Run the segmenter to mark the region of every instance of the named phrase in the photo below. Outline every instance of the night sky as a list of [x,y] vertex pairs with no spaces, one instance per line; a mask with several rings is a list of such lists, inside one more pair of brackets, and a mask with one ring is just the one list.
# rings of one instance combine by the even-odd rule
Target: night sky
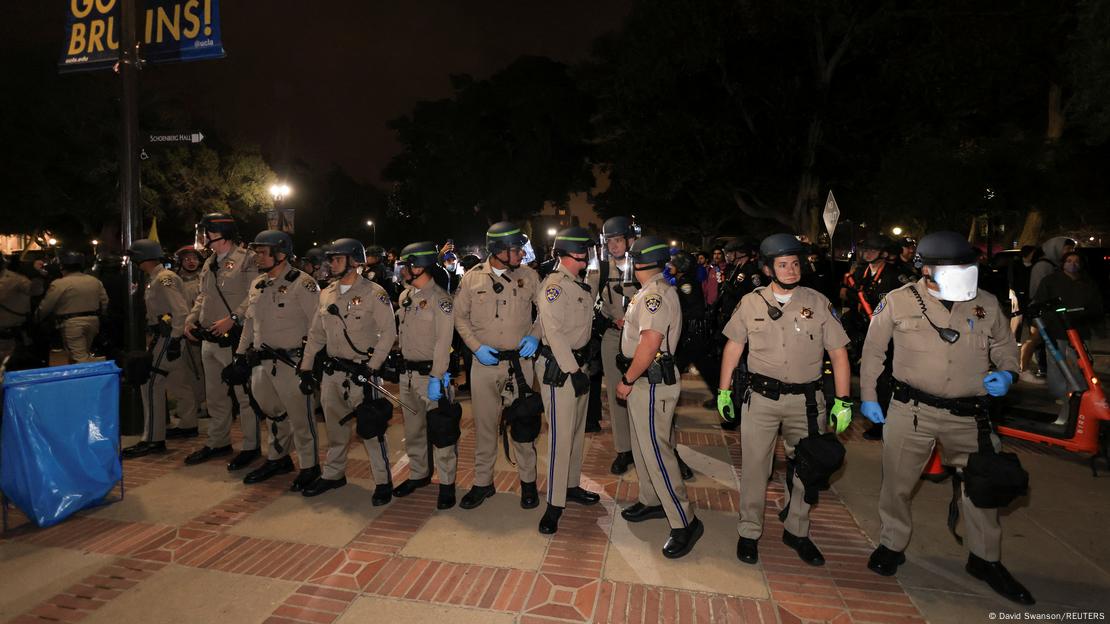
[[[223,137],[260,145],[279,174],[296,158],[323,167],[335,162],[361,181],[378,182],[383,167],[399,148],[385,122],[409,111],[416,101],[450,96],[448,75],[465,73],[484,78],[524,54],[544,55],[567,63],[585,59],[596,36],[618,28],[631,7],[632,0],[486,1],[300,1],[223,0],[220,8],[226,59],[154,66],[143,71],[140,88],[188,101],[198,119],[207,120],[199,130],[217,130]],[[4,30],[4,49],[30,43],[55,42],[55,58],[61,52],[66,1],[20,3]]]

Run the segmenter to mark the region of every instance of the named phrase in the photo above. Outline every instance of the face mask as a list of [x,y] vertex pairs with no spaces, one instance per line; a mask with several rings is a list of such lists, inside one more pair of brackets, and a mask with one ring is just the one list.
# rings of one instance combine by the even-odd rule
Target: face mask
[[966,266],[938,266],[933,268],[932,278],[937,284],[939,288],[938,298],[947,301],[969,301],[977,295],[978,265],[968,265]]
[[1069,263],[1065,264],[1063,268],[1065,272],[1073,274],[1077,273],[1081,270],[1079,264]]

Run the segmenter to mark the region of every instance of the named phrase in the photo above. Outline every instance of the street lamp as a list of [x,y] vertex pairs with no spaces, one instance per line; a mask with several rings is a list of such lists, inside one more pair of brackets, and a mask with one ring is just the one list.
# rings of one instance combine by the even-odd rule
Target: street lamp
[[276,203],[283,201],[291,194],[291,188],[286,183],[272,184],[269,189],[271,195]]
[[376,229],[375,225],[373,221],[368,219],[366,222],[367,228],[371,228],[372,234],[372,244],[376,244]]
[[677,247],[678,244],[677,241],[673,240],[671,241],[670,242],[670,246],[673,247]]
[[53,237],[50,237],[47,241],[48,245],[51,246],[56,246],[58,243],[57,239]]
[[547,231],[547,235],[550,237],[555,237],[558,231],[554,228],[549,228]]
[[900,227],[898,226],[894,226],[891,231],[894,236],[901,236],[904,230]]

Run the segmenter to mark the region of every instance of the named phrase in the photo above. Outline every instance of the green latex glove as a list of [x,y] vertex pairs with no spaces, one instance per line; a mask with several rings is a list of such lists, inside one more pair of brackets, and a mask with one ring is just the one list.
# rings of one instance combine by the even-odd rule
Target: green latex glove
[[849,426],[852,419],[852,411],[853,403],[850,399],[837,397],[835,400],[829,415],[831,427],[834,429],[836,434],[842,434]]
[[732,390],[719,390],[717,398],[717,407],[720,417],[728,422],[734,422],[736,416],[732,398]]

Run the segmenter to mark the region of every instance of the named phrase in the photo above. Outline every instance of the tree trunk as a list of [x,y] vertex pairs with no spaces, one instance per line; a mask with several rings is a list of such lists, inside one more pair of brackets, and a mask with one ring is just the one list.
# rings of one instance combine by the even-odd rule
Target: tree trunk
[[1056,143],[1061,137],[1064,129],[1065,123],[1063,108],[1062,88],[1059,84],[1053,83],[1049,86],[1048,101],[1048,120],[1046,132],[1046,140],[1050,143]]

